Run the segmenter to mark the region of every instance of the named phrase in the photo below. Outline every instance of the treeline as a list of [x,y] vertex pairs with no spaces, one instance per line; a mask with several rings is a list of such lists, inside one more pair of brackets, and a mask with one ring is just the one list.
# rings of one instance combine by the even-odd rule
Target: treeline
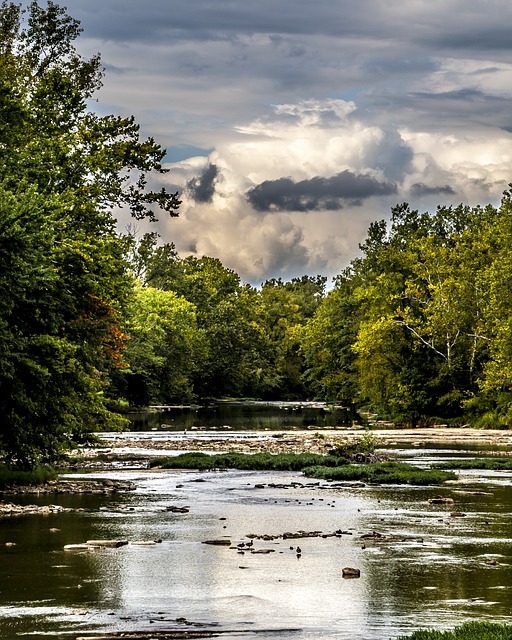
[[122,425],[123,418],[111,408],[121,403],[137,405],[201,400],[210,397],[323,398],[414,425],[440,419],[506,427],[512,422],[511,195],[505,192],[500,208],[440,208],[434,215],[420,214],[404,205],[393,210],[391,221],[372,224],[361,253],[327,291],[323,276],[267,281],[258,289],[243,283],[238,275],[214,258],[180,258],[171,244],[159,245],[157,235],[118,235],[114,212],[123,207],[137,219],[178,214],[179,194],[151,190],[155,174],[162,174],[165,151],[152,139],[141,139],[135,119],[95,113],[87,108],[102,79],[101,58],[82,59],[73,45],[81,30],[78,23],[51,0],[43,10],[35,1],[26,7],[3,0],[0,6],[0,459],[22,469],[55,459],[64,450],[91,440],[93,432]]
[[390,420],[413,425],[431,424],[437,421],[507,427],[512,420],[512,212],[511,193],[505,192],[500,207],[439,207],[434,214],[420,213],[403,204],[392,210],[391,220],[372,223],[360,254],[335,280],[333,288],[326,293],[326,279],[321,276],[296,278],[289,282],[270,280],[257,289],[243,284],[238,275],[213,258],[179,258],[172,245],[157,246],[157,235],[148,234],[138,242],[132,237],[131,267],[138,279],[136,297],[127,326],[126,359],[130,366],[118,379],[118,387],[132,403],[181,401],[207,397],[316,398],[334,401],[356,410],[366,409]]
[[242,282],[238,274],[222,265],[218,259],[209,257],[180,259],[172,244],[157,246],[157,235],[149,233],[139,240],[129,236],[132,246],[128,258],[128,267],[134,275],[135,283],[132,301],[126,308],[123,329],[126,334],[123,356],[125,367],[113,372],[110,394],[133,405],[168,404],[227,397],[276,398],[304,398],[312,394],[311,386],[304,374],[304,358],[300,350],[306,326],[313,318],[325,294],[326,278],[321,276],[296,278],[289,282],[273,279],[266,282],[258,289]]
[[394,208],[389,224],[384,221],[371,224],[362,252],[336,280],[334,289],[326,296],[311,322],[307,325],[301,347],[306,366],[305,374],[316,394],[377,412],[389,419],[415,425],[440,421],[499,427],[512,425],[512,197],[510,192],[504,192],[500,207],[439,207],[433,215],[412,210],[405,204]]

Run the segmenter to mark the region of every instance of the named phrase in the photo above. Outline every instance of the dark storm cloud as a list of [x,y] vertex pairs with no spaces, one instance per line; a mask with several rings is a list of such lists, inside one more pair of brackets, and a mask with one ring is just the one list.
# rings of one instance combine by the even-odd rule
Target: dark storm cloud
[[215,181],[218,175],[218,167],[213,164],[209,164],[200,176],[189,181],[186,186],[188,194],[198,203],[211,203],[215,190]]
[[494,25],[481,28],[476,25],[469,25],[465,30],[442,32],[433,36],[431,40],[431,44],[440,46],[451,49],[486,50],[494,51],[499,50],[511,50],[512,46],[510,35],[510,28],[508,24],[500,24],[498,20]]
[[340,210],[348,201],[352,205],[361,204],[363,199],[378,195],[390,195],[397,192],[396,185],[389,183],[382,183],[367,175],[358,175],[347,170],[329,178],[317,177],[296,182],[289,178],[283,178],[265,181],[254,188],[247,193],[247,198],[256,211],[297,211],[302,212],[320,210]]
[[233,34],[276,33],[318,34],[325,33],[335,36],[364,31],[364,23],[368,21],[363,12],[347,3],[340,4],[329,0],[317,0],[313,3],[302,0],[290,0],[277,4],[272,0],[261,0],[257,3],[238,3],[221,1],[213,3],[208,0],[196,0],[192,3],[184,3],[178,0],[146,0],[142,3],[123,0],[87,0],[86,4],[80,0],[68,0],[67,5],[76,17],[85,21],[98,37],[116,40],[147,40],[159,33],[172,33],[173,37],[200,40],[206,38],[233,37]]
[[423,183],[416,183],[411,186],[410,190],[410,194],[416,197],[420,196],[437,195],[454,195],[455,193],[454,189],[448,185],[431,187],[426,185]]
[[[142,2],[131,0],[67,0],[66,4],[72,15],[83,22],[91,36],[113,41],[153,41],[157,38],[171,37],[175,40],[236,39],[242,34],[260,34],[314,36],[350,39],[352,47],[367,47],[362,38],[373,38],[372,47],[378,39],[386,43],[386,50],[396,41],[404,51],[408,48],[430,50],[434,56],[438,50],[469,48],[483,50],[512,49],[509,26],[512,15],[512,8],[509,2],[493,0],[494,7],[489,5],[489,0],[451,0],[416,3],[389,2],[380,5],[372,0],[361,0],[357,3],[344,0],[283,0],[277,4],[274,0],[261,0],[257,3],[199,0],[186,4],[179,0],[146,0]],[[293,51],[300,53],[302,48],[298,42]],[[397,57],[397,62],[409,59],[406,55]]]
[[[406,92],[402,94],[392,93],[388,91],[365,96],[364,101],[366,108],[383,113],[389,113],[394,110],[400,117],[401,123],[414,129],[420,128],[426,131],[457,131],[462,129],[470,131],[472,127],[484,125],[491,127],[499,127],[505,129],[510,123],[511,102],[509,96],[495,95],[473,87],[462,88],[445,91],[438,90]],[[362,115],[362,108],[357,112]]]
[[[105,63],[127,79],[154,77],[154,87],[166,87],[174,117],[179,123],[172,134],[182,142],[203,144],[197,137],[193,140],[183,132],[182,122],[196,132],[201,128],[254,119],[262,103],[273,104],[303,99],[306,94],[320,99],[335,96],[344,99],[356,99],[361,119],[370,122],[394,121],[412,127],[419,117],[423,129],[430,131],[444,125],[436,117],[434,101],[442,102],[446,109],[447,126],[458,125],[450,113],[460,107],[473,118],[490,125],[499,105],[491,101],[502,93],[495,85],[508,86],[505,79],[484,88],[481,80],[499,72],[492,53],[497,51],[504,61],[512,61],[512,43],[508,27],[512,20],[512,4],[504,0],[436,0],[416,3],[333,0],[281,0],[262,0],[257,3],[199,0],[187,4],[177,0],[147,0],[143,3],[132,0],[66,0],[69,12],[83,22],[85,37],[102,41],[100,47]],[[482,59],[481,77],[466,81],[473,72],[467,68],[453,84],[443,68],[444,60],[462,60],[468,58]],[[438,71],[448,78],[432,89],[431,83]],[[198,93],[212,97],[202,105]],[[509,125],[501,116],[497,126]],[[138,90],[135,83],[131,93],[136,97]],[[392,180],[396,178],[386,171],[385,175]]]

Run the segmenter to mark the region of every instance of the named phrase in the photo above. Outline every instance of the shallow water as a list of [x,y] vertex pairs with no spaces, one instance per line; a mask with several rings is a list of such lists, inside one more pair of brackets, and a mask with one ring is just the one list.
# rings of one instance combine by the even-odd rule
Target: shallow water
[[231,402],[220,402],[201,407],[171,407],[127,414],[133,431],[156,429],[162,428],[167,431],[178,431],[189,430],[198,431],[209,429],[224,431],[238,430],[265,431],[303,429],[341,428],[351,426],[353,415],[346,409],[316,402],[290,402],[233,401]]
[[[84,509],[78,512],[2,520],[0,524],[0,638],[74,638],[95,630],[194,628],[191,624],[233,632],[228,637],[294,640],[387,640],[421,627],[445,628],[471,619],[508,620],[512,609],[512,474],[463,474],[465,484],[439,488],[384,487],[334,488],[325,482],[316,485],[300,474],[228,471],[203,473],[171,471],[159,472],[134,471],[94,474],[135,479],[138,489],[133,493],[110,496],[43,496],[39,500]],[[147,547],[133,545],[93,552],[63,551],[64,545],[96,538],[118,538],[132,541],[162,539],[162,543]],[[341,537],[255,540],[253,549],[273,549],[269,554],[238,553],[236,544],[249,541],[248,534],[280,535],[301,530],[327,533],[343,530]],[[455,504],[443,507],[429,505],[428,500],[438,494],[453,497]],[[206,539],[229,537],[235,548],[202,545]],[[360,568],[361,579],[343,580],[340,570],[347,566]],[[376,531],[387,536],[387,541],[362,539],[363,535]],[[189,507],[189,513],[172,513],[165,508],[170,505]],[[472,488],[494,495],[471,495]]]

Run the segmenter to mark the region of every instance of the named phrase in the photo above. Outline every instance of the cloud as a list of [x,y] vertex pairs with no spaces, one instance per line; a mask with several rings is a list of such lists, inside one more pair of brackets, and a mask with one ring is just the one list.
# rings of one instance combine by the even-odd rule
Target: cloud
[[495,134],[493,147],[488,146],[488,130],[471,136],[422,131],[395,126],[370,124],[354,102],[333,99],[311,100],[273,105],[256,119],[239,124],[221,140],[209,156],[197,156],[166,165],[170,172],[164,176],[169,185],[179,185],[183,201],[179,218],[168,220],[162,217],[157,227],[164,241],[174,242],[181,255],[213,255],[239,273],[244,280],[256,285],[270,277],[289,278],[306,274],[336,275],[357,255],[359,243],[363,241],[369,224],[374,220],[388,217],[391,209],[397,202],[410,201],[415,208],[435,210],[437,204],[484,203],[494,193],[501,193],[506,186],[512,154],[512,136],[501,130]]
[[192,199],[199,203],[211,203],[215,190],[215,181],[218,175],[218,167],[214,164],[209,164],[205,169],[198,177],[188,181],[186,185],[186,190]]
[[77,43],[84,56],[100,51],[107,71],[104,87],[91,107],[102,113],[134,114],[143,134],[152,136],[169,149],[166,184],[183,195],[180,218],[158,222],[163,241],[174,241],[180,252],[213,255],[254,283],[268,277],[317,273],[336,274],[356,255],[369,223],[388,216],[391,207],[405,199],[420,210],[434,210],[438,204],[497,204],[510,179],[512,160],[512,43],[506,28],[512,20],[512,3],[501,0],[448,0],[433,2],[318,0],[314,3],[303,0],[263,0],[259,3],[162,0],[87,0],[66,0],[71,15],[81,19],[85,36]]
[[362,204],[362,200],[372,196],[381,195],[390,195],[397,192],[396,185],[389,183],[383,183],[368,175],[357,175],[350,171],[346,170],[328,178],[317,176],[311,179],[295,182],[290,178],[281,178],[272,181],[267,180],[250,190],[247,194],[247,198],[256,211],[298,211],[337,210],[342,209],[347,200],[351,200],[358,206]]
[[410,188],[410,192],[414,197],[418,197],[426,195],[454,195],[455,193],[454,189],[450,185],[438,186],[431,187],[420,182],[418,183],[414,183]]

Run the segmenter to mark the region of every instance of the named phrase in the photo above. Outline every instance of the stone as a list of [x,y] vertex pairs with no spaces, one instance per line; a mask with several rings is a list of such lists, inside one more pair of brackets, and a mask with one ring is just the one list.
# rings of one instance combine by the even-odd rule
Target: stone
[[172,512],[175,513],[188,513],[189,511],[189,507],[181,507],[173,505],[170,505],[166,507],[166,511]]
[[64,546],[64,550],[90,550],[91,548],[88,544],[84,543],[79,543],[81,544],[69,544]]
[[345,578],[359,578],[360,576],[360,570],[356,568],[348,567],[346,567],[342,569],[342,577]]
[[436,496],[433,498],[428,500],[429,504],[434,505],[439,505],[452,504],[455,502],[452,498],[440,496]]
[[202,542],[202,544],[205,544],[219,546],[231,546],[231,540],[227,539],[214,539],[212,540],[207,540]]
[[123,546],[128,545],[128,540],[88,540],[86,544],[89,546],[94,547],[117,548]]
[[360,537],[361,539],[376,540],[382,540],[386,537],[384,535],[378,532],[374,531],[374,532],[366,534],[361,535]]

